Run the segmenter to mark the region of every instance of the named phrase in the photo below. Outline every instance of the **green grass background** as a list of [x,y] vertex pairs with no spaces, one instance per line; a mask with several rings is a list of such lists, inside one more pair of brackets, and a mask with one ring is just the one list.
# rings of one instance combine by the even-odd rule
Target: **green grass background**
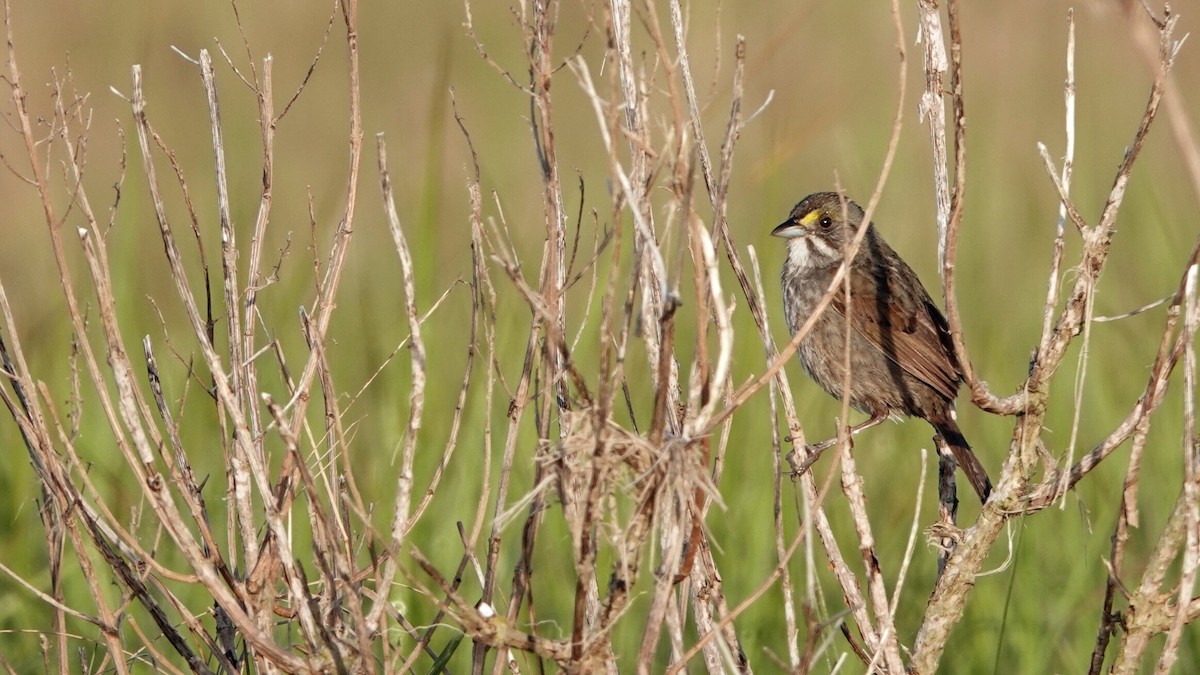
[[[528,101],[479,58],[466,34],[461,3],[425,0],[411,3],[364,3],[360,9],[365,148],[355,239],[338,303],[330,351],[352,434],[351,454],[365,494],[385,523],[408,409],[407,354],[401,353],[353,403],[351,398],[406,335],[398,265],[378,200],[373,133],[387,133],[400,213],[416,257],[418,302],[425,309],[447,288],[450,298],[425,329],[432,369],[417,468],[418,486],[429,478],[446,438],[465,360],[469,298],[468,152],[449,110],[450,87],[480,156],[484,191],[497,193],[530,277],[544,236],[540,178],[530,142]],[[741,135],[731,187],[729,217],[736,245],[759,250],[777,339],[783,337],[775,277],[783,248],[767,234],[801,196],[832,187],[834,172],[850,194],[866,201],[880,168],[897,96],[895,39],[887,3],[692,3],[689,42],[712,140],[725,128],[734,36],[747,37],[746,110],[754,109],[774,90],[774,101]],[[1058,204],[1034,144],[1062,154],[1066,3],[1025,1],[963,4],[969,147],[968,189],[958,266],[963,320],[977,371],[1001,394],[1019,386],[1037,338]],[[198,70],[169,50],[172,45],[193,56],[219,39],[241,69],[250,67],[229,7],[223,3],[77,3],[54,1],[13,6],[15,41],[32,109],[49,114],[46,81],[67,72],[93,112],[86,185],[99,212],[112,201],[122,141],[134,137],[130,110],[109,88],[130,93],[130,64],[143,63],[151,121],[179,156],[200,214],[210,265],[218,273],[218,246],[207,117]],[[944,672],[1082,672],[1094,642],[1115,509],[1128,449],[1123,447],[1058,507],[1011,523],[1019,550],[1006,570],[980,579],[946,653]],[[305,195],[311,190],[317,224],[316,255],[323,257],[345,198],[347,131],[344,41],[339,17],[312,82],[278,130],[274,207],[268,251],[291,245],[279,281],[260,297],[265,324],[288,348],[293,367],[304,359],[295,309],[311,305],[313,248]],[[1197,203],[1165,123],[1154,129],[1131,181],[1095,313],[1119,314],[1172,292],[1197,231]],[[1116,3],[1087,3],[1077,9],[1078,136],[1073,194],[1085,218],[1096,219],[1147,98],[1151,74],[1137,56]],[[0,180],[0,268],[33,369],[66,411],[71,333],[36,194],[7,171]],[[720,508],[708,520],[729,597],[734,604],[757,587],[774,566],[769,413],[764,392],[735,416]],[[128,344],[154,337],[171,398],[184,396],[183,366],[168,356],[154,300],[182,354],[195,352],[166,269],[139,158],[133,149],[109,241]],[[915,114],[922,81],[913,2],[903,6],[909,80],[899,152],[875,222],[931,287],[936,281],[932,186],[927,133]],[[1102,439],[1137,399],[1157,346],[1165,311],[1161,308],[1094,328],[1079,437],[1081,451]],[[917,449],[930,446],[927,426],[911,422],[879,428],[860,439],[858,454],[886,572],[892,580],[913,518],[913,485],[921,479]],[[452,569],[461,552],[453,522],[471,523],[482,476],[484,419],[503,423],[507,397],[487,411],[478,387],[468,403],[461,446],[428,518],[412,536],[443,570]],[[273,56],[277,111],[304,76],[330,16],[326,3],[243,3],[240,9],[257,68],[266,52]],[[6,468],[0,472],[0,560],[45,588],[45,549],[37,512],[38,486],[13,424],[0,425]],[[1142,527],[1132,532],[1125,581],[1133,584],[1180,487],[1182,404],[1177,384],[1151,432],[1140,498]],[[560,167],[570,186],[578,173],[588,186],[583,206],[609,216],[607,172],[592,113],[566,70],[553,86]],[[257,207],[261,153],[252,97],[223,64],[218,66],[229,158],[233,220],[245,244]],[[541,631],[558,636],[570,630],[569,542],[556,509],[550,512],[535,562]],[[6,577],[0,579],[0,651],[22,671],[39,667],[37,631],[50,630],[50,610]],[[120,514],[139,508],[139,496],[86,384],[78,445]],[[775,668],[768,652],[785,656],[783,613],[777,588],[737,621],[747,652],[762,673]],[[497,61],[523,80],[523,44],[507,2],[480,2],[473,8],[477,34]],[[224,476],[210,408],[192,386],[182,433],[198,475]],[[515,383],[526,334],[527,308],[498,276],[501,371]],[[963,402],[959,422],[995,476],[1007,448],[1012,420],[984,415]],[[604,41],[577,1],[564,2],[554,53],[563,58],[578,45],[595,73]],[[919,545],[897,619],[904,641],[911,643],[933,580],[935,552]],[[831,434],[838,406],[793,368],[793,382],[806,431],[815,439]],[[1054,388],[1046,440],[1061,455],[1069,439],[1076,345]],[[743,303],[738,304],[735,382],[762,370],[763,354]],[[1193,122],[1200,107],[1200,52],[1190,43],[1181,52],[1175,72]],[[623,665],[629,666],[640,637],[635,617],[616,639]],[[526,433],[513,495],[529,487],[533,446]],[[828,503],[847,547],[854,546],[842,498],[835,492]],[[501,588],[506,587],[520,534],[515,526],[506,533]],[[1180,662],[1200,661],[1200,631],[1188,627]],[[418,625],[431,616],[417,595],[396,592]],[[16,134],[2,132],[0,148],[10,163],[23,168]],[[1196,28],[1199,5],[1178,2],[1181,35]],[[936,508],[930,487],[919,514],[921,525],[932,522]],[[76,568],[70,567],[69,597],[87,598]],[[593,331],[580,349],[584,370],[597,345]],[[177,192],[170,186],[172,216],[185,227]],[[578,322],[587,293],[576,291],[570,311]],[[639,413],[648,419],[649,394],[635,389]],[[94,629],[80,624],[86,651],[97,645]],[[574,215],[581,197],[568,188],[566,209]],[[830,606],[841,607],[836,586],[826,584]],[[977,506],[965,496],[963,519],[969,522]],[[265,389],[283,389],[268,367]],[[83,266],[76,266],[75,286],[86,289]],[[188,246],[189,263],[199,283],[194,246]],[[1068,263],[1079,246],[1068,236]],[[685,329],[680,355],[691,353]]]

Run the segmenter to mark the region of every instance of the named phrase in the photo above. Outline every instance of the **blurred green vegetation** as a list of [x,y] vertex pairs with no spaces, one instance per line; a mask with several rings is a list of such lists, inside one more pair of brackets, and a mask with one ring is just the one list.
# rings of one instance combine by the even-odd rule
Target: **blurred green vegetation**
[[[544,234],[540,180],[528,127],[529,101],[482,60],[465,32],[462,3],[362,3],[361,24],[363,118],[367,138],[352,251],[334,322],[331,353],[360,486],[382,526],[388,521],[408,407],[408,354],[384,362],[405,337],[400,272],[380,206],[373,133],[386,132],[401,217],[416,255],[418,301],[425,310],[448,288],[450,297],[424,328],[432,369],[416,474],[421,487],[439,461],[466,361],[470,271],[467,182],[471,159],[450,112],[450,89],[479,154],[484,192],[496,192],[528,276],[534,276]],[[803,195],[841,183],[853,197],[866,201],[878,174],[896,103],[897,46],[887,6],[832,2],[778,3],[761,1],[691,6],[689,44],[714,144],[726,122],[734,37],[748,39],[745,108],[752,111],[774,90],[774,101],[741,133],[728,213],[736,243],[759,250],[776,337],[784,337],[775,277],[783,250],[767,233]],[[1064,147],[1062,91],[1067,3],[963,3],[969,188],[957,270],[966,335],[978,371],[1002,394],[1021,382],[1040,326],[1057,202],[1034,145],[1042,140],[1056,157]],[[200,77],[170,46],[193,56],[220,41],[239,69],[257,68],[272,54],[277,112],[302,80],[326,29],[330,4],[243,3],[239,8],[254,57],[247,58],[230,8],[224,3],[78,3],[55,0],[13,6],[17,53],[33,110],[49,113],[45,81],[68,74],[93,111],[85,184],[99,213],[107,215],[124,143],[132,139],[132,114],[110,87],[128,94],[130,64],[143,63],[151,122],[180,158],[196,205],[214,281],[219,269],[211,148]],[[1012,524],[1013,549],[995,553],[996,574],[981,578],[946,654],[946,672],[1081,672],[1094,642],[1126,447],[1058,507]],[[339,15],[312,80],[278,130],[274,208],[267,250],[288,250],[279,280],[260,296],[265,330],[282,341],[294,367],[304,355],[296,311],[313,303],[313,256],[323,257],[345,199],[347,127],[343,29]],[[132,151],[109,241],[129,345],[148,334],[155,342],[171,398],[187,397],[182,433],[197,473],[219,484],[224,469],[210,404],[165,343],[167,333],[184,361],[196,354],[161,251],[139,157]],[[1130,184],[1095,313],[1119,314],[1172,293],[1195,235],[1197,206],[1166,124],[1153,131]],[[1073,194],[1085,218],[1096,218],[1148,95],[1151,75],[1135,54],[1116,3],[1090,3],[1078,9],[1078,134]],[[5,219],[0,268],[34,372],[67,411],[71,330],[34,191],[7,172],[0,183]],[[726,509],[714,508],[707,519],[729,597],[735,603],[754,590],[776,564],[772,530],[770,418],[764,390],[735,419],[721,491]],[[922,80],[912,2],[903,5],[909,83],[899,154],[875,221],[932,288],[936,284],[933,201],[927,133],[915,114]],[[900,560],[913,519],[913,485],[927,481],[919,524],[935,519],[934,463],[921,476],[917,449],[931,446],[926,425],[913,422],[874,429],[857,442],[883,562]],[[1093,327],[1077,454],[1106,436],[1139,395],[1158,344],[1164,309]],[[490,411],[477,387],[467,404],[460,446],[427,520],[412,536],[444,571],[462,554],[453,522],[473,523],[484,462],[483,422],[503,425],[508,398],[502,390]],[[13,424],[0,424],[8,467],[0,475],[1,561],[36,584],[47,585],[45,546],[37,513],[38,486]],[[1140,501],[1142,527],[1132,531],[1125,579],[1134,579],[1180,487],[1181,396],[1176,386],[1150,434]],[[568,185],[584,180],[583,209],[610,218],[606,162],[590,111],[568,71],[561,71],[553,90],[560,167]],[[245,242],[258,205],[261,150],[253,97],[225,65],[218,64],[234,220]],[[554,583],[573,576],[566,532],[554,507],[541,534],[535,589],[546,634],[568,632],[572,589]],[[0,650],[21,672],[40,664],[38,630],[50,630],[50,609],[5,576],[0,581]],[[142,506],[86,381],[79,436],[95,481],[127,513]],[[777,587],[736,622],[749,657],[764,673],[787,648]],[[473,11],[477,34],[492,56],[521,80],[524,45],[507,3],[478,2]],[[518,377],[529,311],[503,278],[498,277],[500,370],[510,384]],[[995,477],[1008,444],[1012,420],[984,415],[963,402],[959,422]],[[580,44],[591,69],[598,69],[604,38],[576,2],[563,3],[555,53],[564,58]],[[911,641],[933,580],[935,552],[919,544],[897,616],[904,641]],[[831,434],[838,406],[793,368],[793,382],[806,432],[815,439]],[[1047,434],[1056,455],[1065,452],[1070,432],[1074,356],[1057,380]],[[763,369],[763,352],[742,301],[737,315],[736,383]],[[519,450],[513,497],[530,488],[532,444],[527,434]],[[1181,84],[1200,79],[1200,51],[1188,44],[1175,69]],[[506,590],[519,539],[519,526],[506,532],[500,588]],[[628,664],[640,637],[634,620],[618,637],[616,649]],[[828,504],[848,546],[853,542],[841,496],[835,490]],[[417,625],[432,618],[419,596],[396,593]],[[1200,661],[1200,631],[1187,629],[1181,663]],[[0,152],[22,171],[17,136],[0,133]],[[578,357],[584,373],[597,346],[594,331],[584,338]],[[173,185],[171,211],[185,240],[186,215]],[[1200,107],[1200,87],[1181,87],[1193,120]],[[795,491],[787,485],[784,500],[790,529],[795,527]],[[85,604],[86,590],[72,567],[67,589]],[[579,322],[588,293],[578,288],[569,312]],[[634,388],[635,410],[648,419],[649,395]],[[195,245],[184,246],[195,284],[200,282]],[[265,366],[266,390],[283,391],[273,369]],[[565,193],[571,215],[581,206],[573,186]],[[1197,16],[1186,13],[1179,34],[1196,30]],[[83,265],[73,270],[76,289],[87,289]],[[827,602],[836,611],[843,601],[831,582]],[[969,523],[977,506],[965,497],[962,519]],[[684,320],[680,356],[692,352]],[[495,477],[502,434],[491,447]],[[89,641],[97,638],[88,625],[73,625]],[[498,217],[496,205],[485,196],[485,215]],[[1067,262],[1079,246],[1068,236]],[[584,242],[594,233],[585,216]]]

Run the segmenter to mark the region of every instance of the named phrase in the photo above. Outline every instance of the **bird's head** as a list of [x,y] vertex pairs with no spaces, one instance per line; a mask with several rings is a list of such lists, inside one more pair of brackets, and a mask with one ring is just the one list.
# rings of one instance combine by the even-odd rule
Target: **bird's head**
[[858,204],[833,192],[823,192],[810,195],[797,204],[791,211],[786,221],[774,228],[771,235],[787,239],[790,264],[799,267],[821,267],[839,264],[843,257],[844,246],[855,233],[863,220],[864,212]]

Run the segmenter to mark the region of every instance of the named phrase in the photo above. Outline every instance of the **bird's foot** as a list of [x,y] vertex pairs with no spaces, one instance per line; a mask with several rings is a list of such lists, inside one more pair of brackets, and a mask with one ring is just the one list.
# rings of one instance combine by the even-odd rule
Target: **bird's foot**
[[836,437],[817,443],[805,444],[802,450],[798,448],[791,450],[785,458],[792,470],[792,475],[797,477],[804,474],[819,458],[824,451],[837,444],[838,440]]

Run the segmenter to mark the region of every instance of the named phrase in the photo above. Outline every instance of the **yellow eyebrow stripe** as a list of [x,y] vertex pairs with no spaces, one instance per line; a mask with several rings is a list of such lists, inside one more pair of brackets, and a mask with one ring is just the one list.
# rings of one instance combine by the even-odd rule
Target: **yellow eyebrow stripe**
[[818,210],[814,210],[805,214],[799,221],[801,225],[808,226],[812,224],[821,216],[821,212]]

